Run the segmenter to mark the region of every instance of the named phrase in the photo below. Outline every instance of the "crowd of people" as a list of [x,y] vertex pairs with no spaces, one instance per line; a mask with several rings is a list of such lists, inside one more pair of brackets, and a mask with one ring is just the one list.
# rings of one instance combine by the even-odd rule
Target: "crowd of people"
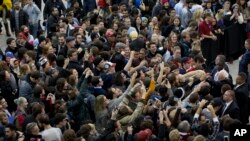
[[[25,0],[21,1],[1,0],[0,9],[7,37],[7,48],[1,46],[0,55],[0,140],[7,141],[154,141],[230,141],[230,131],[239,126],[249,124],[250,98],[249,92],[250,84],[250,1],[244,0],[114,0],[70,0],[66,2],[59,0],[45,0],[43,10],[41,0]],[[227,62],[231,63],[240,56],[239,71],[234,81],[229,71]]]

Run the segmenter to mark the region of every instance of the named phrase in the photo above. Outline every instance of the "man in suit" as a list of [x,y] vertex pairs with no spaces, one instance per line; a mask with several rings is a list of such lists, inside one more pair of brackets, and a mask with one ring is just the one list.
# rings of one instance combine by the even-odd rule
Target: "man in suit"
[[247,124],[248,122],[248,113],[245,111],[248,111],[248,86],[246,82],[247,76],[245,73],[241,72],[240,72],[236,78],[236,85],[234,89],[235,89],[235,95],[237,103],[240,109],[240,119],[243,124]]
[[224,115],[228,115],[232,118],[235,119],[239,119],[240,121],[240,111],[238,106],[236,102],[234,101],[235,97],[235,92],[232,90],[228,90],[224,93],[223,97],[223,101],[224,99],[225,103],[220,114],[220,117],[223,117]]
[[247,74],[248,74],[247,67],[247,66],[250,62],[250,39],[248,39],[246,40],[244,45],[246,50],[241,59],[239,63],[239,72],[243,72]]

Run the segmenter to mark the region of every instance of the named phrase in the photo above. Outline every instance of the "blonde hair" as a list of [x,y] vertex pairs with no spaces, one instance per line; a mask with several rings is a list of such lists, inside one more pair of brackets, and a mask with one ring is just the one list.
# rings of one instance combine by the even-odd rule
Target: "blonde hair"
[[96,102],[95,109],[95,113],[97,113],[103,110],[104,110],[105,106],[104,108],[104,101],[105,103],[104,99],[104,95],[100,95],[96,97]]
[[2,121],[5,116],[6,118],[7,114],[4,112],[0,112],[0,121]]
[[24,75],[28,74],[30,70],[30,66],[27,64],[23,64],[21,65],[20,66],[20,74],[21,76]]
[[197,135],[194,139],[193,141],[205,141],[206,140],[204,136],[201,135]]
[[201,45],[200,40],[196,40],[198,41],[195,41],[191,44],[192,50],[201,50]]
[[170,141],[179,141],[180,137],[179,131],[176,129],[173,130],[169,133],[169,137]]
[[202,18],[203,14],[203,10],[201,9],[199,9],[195,11],[191,19],[195,21],[200,20],[198,19]]
[[19,106],[24,103],[24,101],[27,99],[23,97],[19,97],[19,98],[14,100],[15,104],[18,106]]
[[35,126],[38,126],[36,122],[30,122],[32,123],[28,123],[26,127],[26,133],[32,133],[32,129],[33,130]]

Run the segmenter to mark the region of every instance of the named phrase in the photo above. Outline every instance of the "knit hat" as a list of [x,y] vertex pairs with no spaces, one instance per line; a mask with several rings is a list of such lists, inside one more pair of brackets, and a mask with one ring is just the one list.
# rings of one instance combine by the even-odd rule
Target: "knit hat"
[[132,33],[131,31],[129,35],[132,40],[136,39],[137,37],[138,39],[138,35],[137,31],[132,31]]
[[5,56],[7,57],[14,58],[15,57],[13,53],[11,52],[6,52]]
[[41,57],[38,62],[40,66],[41,66],[45,65],[48,61],[45,57]]
[[146,129],[142,131],[141,130],[138,134],[137,132],[137,141],[145,141],[152,135],[152,131],[150,129]]
[[170,1],[168,0],[162,0],[162,4],[164,5],[166,3]]
[[99,57],[96,57],[94,61],[93,60],[93,64],[95,65],[96,68],[99,64],[103,59],[104,58],[102,58],[98,56]]

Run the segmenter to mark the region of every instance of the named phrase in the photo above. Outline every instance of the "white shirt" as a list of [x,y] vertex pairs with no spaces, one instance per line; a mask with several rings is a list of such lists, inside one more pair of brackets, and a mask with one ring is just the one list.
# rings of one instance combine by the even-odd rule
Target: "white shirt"
[[58,128],[51,127],[53,128],[45,129],[42,133],[41,131],[42,139],[44,139],[46,141],[61,141],[62,137],[62,134],[60,129]]
[[182,1],[180,1],[175,5],[174,9],[176,10],[176,15],[180,17],[182,12],[183,6],[184,5]]
[[229,106],[233,101],[231,101],[226,103],[225,102],[226,106],[223,111],[222,115],[222,117]]

